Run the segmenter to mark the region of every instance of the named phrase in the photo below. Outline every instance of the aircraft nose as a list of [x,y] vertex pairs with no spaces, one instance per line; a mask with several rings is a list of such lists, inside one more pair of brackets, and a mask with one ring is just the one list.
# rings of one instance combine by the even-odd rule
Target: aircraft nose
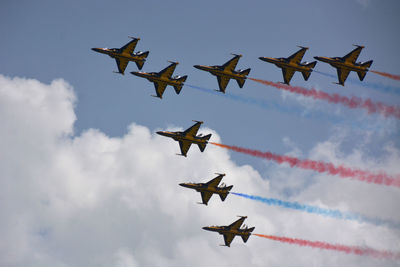
[[314,56],[314,59],[321,61],[322,59],[322,58],[318,56]]
[[201,69],[201,66],[199,65],[194,65],[195,68],[200,69]]
[[180,183],[179,185],[183,187],[185,187],[185,183]]
[[92,48],[90,49],[96,52],[100,52],[102,50],[99,48]]

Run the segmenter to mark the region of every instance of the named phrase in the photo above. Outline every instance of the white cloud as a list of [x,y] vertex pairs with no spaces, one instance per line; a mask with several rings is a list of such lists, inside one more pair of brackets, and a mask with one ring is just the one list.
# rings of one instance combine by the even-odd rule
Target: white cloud
[[[187,158],[175,156],[179,150],[177,143],[169,139],[156,135],[143,126],[131,124],[127,134],[119,138],[110,138],[99,130],[89,129],[78,136],[73,136],[73,124],[76,118],[73,109],[76,99],[71,86],[63,80],[57,80],[48,85],[32,80],[0,76],[0,119],[2,126],[0,141],[1,156],[0,165],[0,236],[0,266],[7,266],[264,266],[355,266],[395,266],[394,262],[288,245],[252,236],[246,245],[237,237],[230,248],[219,247],[223,242],[222,237],[214,233],[203,231],[201,226],[230,224],[239,215],[249,215],[247,224],[256,226],[256,233],[275,234],[354,245],[363,244],[380,249],[400,250],[399,233],[387,228],[341,221],[265,205],[231,195],[224,203],[214,196],[208,206],[198,205],[201,196],[194,191],[179,187],[178,183],[188,181],[205,181],[212,178],[214,172],[226,172],[225,183],[234,185],[234,191],[265,196],[282,196],[250,166],[239,166],[231,160],[227,151],[210,145],[203,154],[196,147],[192,147]],[[396,210],[399,197],[398,189],[370,185],[323,175],[314,175],[315,181],[300,191],[295,200],[334,207],[349,208],[368,213],[368,204],[376,203],[369,212],[400,220]],[[385,166],[369,160],[365,161],[355,153],[349,156],[338,155],[335,144],[328,140],[310,152],[311,157],[328,159],[334,162],[347,162],[368,168],[389,167],[398,173],[398,152],[393,148]],[[282,189],[295,181],[311,174],[307,171],[285,168],[271,164],[269,175],[275,184],[280,176]],[[213,130],[202,128],[202,132],[213,131],[213,142],[221,140]],[[287,144],[294,146],[288,139]]]

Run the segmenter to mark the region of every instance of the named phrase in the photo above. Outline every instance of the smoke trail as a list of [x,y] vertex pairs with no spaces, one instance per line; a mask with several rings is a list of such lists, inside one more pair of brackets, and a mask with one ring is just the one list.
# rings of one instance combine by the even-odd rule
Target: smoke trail
[[[300,115],[306,118],[320,120],[325,122],[328,121],[335,124],[339,123],[355,129],[360,129],[371,130],[371,126],[369,123],[368,125],[359,123],[353,121],[348,121],[342,118],[319,112],[316,113],[302,112],[295,108],[285,105],[280,105],[276,103],[263,99],[240,95],[230,93],[226,94],[221,93],[214,90],[201,87],[193,85],[185,84],[187,86],[200,91],[213,95],[226,98],[241,103],[250,105],[257,106],[263,109],[269,110],[273,109],[282,112],[290,114]],[[376,130],[375,128],[372,130]]]
[[372,72],[379,75],[395,80],[400,80],[400,75],[389,74],[389,73],[376,71],[372,70],[369,70]]
[[310,213],[317,214],[338,219],[351,220],[357,221],[362,223],[365,222],[377,225],[386,225],[390,227],[396,228],[400,228],[400,224],[389,220],[385,220],[377,218],[370,218],[360,214],[349,212],[343,212],[338,210],[328,209],[310,205],[302,204],[295,202],[288,202],[273,198],[265,198],[263,197],[244,194],[242,193],[230,192],[231,194],[239,196],[264,203],[268,205],[274,206],[278,206],[286,208],[293,209]]
[[259,79],[249,78],[249,79],[263,84],[268,86],[272,86],[276,88],[299,94],[316,99],[323,100],[327,101],[331,103],[340,103],[350,108],[363,108],[367,110],[369,114],[374,113],[380,113],[386,117],[391,116],[397,117],[395,118],[400,119],[400,107],[387,105],[383,103],[379,102],[374,102],[370,99],[363,100],[363,99],[354,96],[350,98],[345,96],[342,96],[338,94],[331,94],[313,89],[307,89],[302,87],[294,86],[290,86],[283,84]]
[[287,156],[276,154],[269,152],[264,152],[235,146],[231,146],[212,142],[208,142],[211,144],[238,152],[269,160],[272,160],[278,163],[278,164],[287,163],[292,167],[296,167],[304,169],[313,170],[322,173],[328,173],[332,175],[337,175],[343,178],[350,178],[370,183],[383,184],[383,185],[400,187],[400,175],[395,176],[397,177],[392,177],[387,174],[383,172],[376,174],[361,170],[348,168],[343,166],[335,166],[331,163],[306,159],[302,160],[295,157]]
[[328,250],[333,250],[343,252],[347,254],[352,254],[375,257],[382,259],[387,259],[400,260],[400,254],[398,251],[397,253],[389,251],[381,250],[377,250],[372,248],[355,246],[349,246],[338,244],[334,244],[318,241],[312,241],[294,238],[291,238],[279,236],[258,234],[252,234],[254,235],[265,238],[277,241],[291,244],[295,244],[301,246],[306,246],[310,247],[323,249]]
[[[393,93],[400,94],[400,87],[396,87],[388,85],[386,85],[382,83],[375,83],[363,81],[360,81],[356,79],[349,77],[346,81],[346,83],[349,83],[364,87],[364,88],[368,88],[376,90],[381,92],[384,91],[388,93]],[[314,70],[313,72],[329,77],[334,78],[336,78],[336,76],[331,74]]]

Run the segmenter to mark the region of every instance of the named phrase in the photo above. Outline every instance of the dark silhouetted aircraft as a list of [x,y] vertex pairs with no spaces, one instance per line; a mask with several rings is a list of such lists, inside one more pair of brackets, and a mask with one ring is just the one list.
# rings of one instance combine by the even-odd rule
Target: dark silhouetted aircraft
[[129,62],[130,61],[134,61],[136,64],[139,70],[142,69],[144,63],[150,51],[143,52],[137,51],[139,52],[133,53],[133,52],[140,38],[128,37],[134,39],[128,43],[124,46],[120,48],[92,48],[92,50],[101,53],[106,54],[115,59],[117,64],[118,70],[116,73],[124,74],[124,72]]
[[353,45],[357,47],[352,51],[343,57],[332,57],[334,58],[326,57],[313,57],[318,60],[329,64],[337,69],[338,79],[339,82],[335,84],[338,84],[344,86],[344,83],[348,76],[351,71],[355,71],[358,75],[361,82],[364,78],[369,68],[373,62],[372,60],[365,62],[361,62],[355,63],[360,53],[364,46]]
[[233,185],[229,186],[224,185],[226,184],[221,184],[220,188],[219,186],[218,186],[220,182],[225,175],[226,174],[222,174],[216,173],[218,176],[206,183],[184,183],[178,184],[181,186],[193,189],[197,190],[196,191],[201,193],[202,201],[203,202],[198,204],[203,204],[207,205],[209,200],[212,196],[214,194],[219,194],[220,197],[222,201],[224,201],[229,193],[230,190],[232,189]]
[[159,72],[153,72],[149,73],[143,72],[131,72],[131,74],[148,79],[149,81],[154,83],[155,89],[157,94],[152,96],[162,99],[162,97],[167,85],[173,86],[177,94],[179,94],[183,86],[183,84],[186,80],[188,76],[179,76],[171,77],[176,67],[180,63],[176,62],[169,61],[171,64],[164,69]]
[[201,152],[205,150],[207,143],[211,136],[211,134],[204,136],[201,134],[198,136],[196,136],[201,124],[204,123],[201,121],[195,121],[196,123],[192,126],[186,130],[182,132],[179,131],[175,132],[161,131],[157,132],[157,134],[168,137],[172,138],[176,141],[178,141],[180,146],[181,154],[177,154],[177,155],[181,155],[186,157],[189,149],[192,144],[197,144]]
[[251,233],[255,228],[255,227],[248,228],[247,226],[243,225],[243,227],[241,227],[244,221],[247,217],[248,216],[238,216],[241,218],[239,219],[228,226],[217,226],[203,227],[204,230],[212,231],[217,232],[222,235],[224,236],[225,245],[221,245],[229,247],[235,236],[241,236],[244,242],[246,243]]
[[295,72],[297,71],[301,72],[305,80],[307,81],[311,73],[317,62],[316,61],[312,62],[306,62],[300,63],[305,53],[309,48],[305,47],[298,46],[302,48],[288,58],[279,58],[259,57],[259,59],[267,62],[275,64],[277,67],[281,68],[283,73],[284,83],[289,85],[292,78]]
[[241,70],[235,71],[235,68],[239,60],[242,55],[231,54],[235,56],[223,65],[221,66],[212,66],[194,65],[195,68],[205,71],[210,72],[212,75],[217,76],[219,87],[219,91],[225,93],[225,90],[230,80],[231,79],[235,79],[237,82],[240,88],[242,88],[249,73],[251,69],[249,68],[245,70]]

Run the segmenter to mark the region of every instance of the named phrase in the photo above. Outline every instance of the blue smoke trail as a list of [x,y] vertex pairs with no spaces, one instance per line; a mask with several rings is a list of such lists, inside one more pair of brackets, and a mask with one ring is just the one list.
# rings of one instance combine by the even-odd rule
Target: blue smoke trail
[[386,225],[393,228],[400,228],[400,223],[393,222],[393,221],[376,218],[371,218],[360,214],[349,212],[344,212],[337,210],[328,209],[310,205],[302,204],[295,202],[288,202],[273,198],[266,198],[258,196],[249,195],[241,193],[231,192],[231,194],[258,201],[264,203],[268,205],[278,206],[286,208],[298,210],[321,215],[338,219],[351,220],[357,221],[362,223],[364,222],[380,226],[381,225]]
[[[384,91],[388,93],[391,93],[400,94],[400,88],[398,87],[387,85],[386,85],[382,83],[375,83],[360,81],[354,78],[349,77],[346,81],[347,82],[363,87],[372,89],[377,90],[381,92]],[[336,79],[337,77],[336,75],[330,74],[327,73],[314,70],[313,72],[315,72],[322,75]]]
[[303,113],[297,109],[286,106],[283,106],[273,102],[263,99],[255,98],[233,94],[232,93],[226,94],[221,93],[214,90],[188,84],[184,85],[192,88],[209,94],[216,95],[220,97],[224,97],[234,101],[240,102],[246,104],[254,105],[264,109],[274,109],[286,113],[299,115],[300,114],[307,118],[328,121],[335,124],[343,124],[355,129],[359,129],[370,130],[370,126],[359,123],[352,121],[346,121],[343,119],[318,112],[319,113]]

